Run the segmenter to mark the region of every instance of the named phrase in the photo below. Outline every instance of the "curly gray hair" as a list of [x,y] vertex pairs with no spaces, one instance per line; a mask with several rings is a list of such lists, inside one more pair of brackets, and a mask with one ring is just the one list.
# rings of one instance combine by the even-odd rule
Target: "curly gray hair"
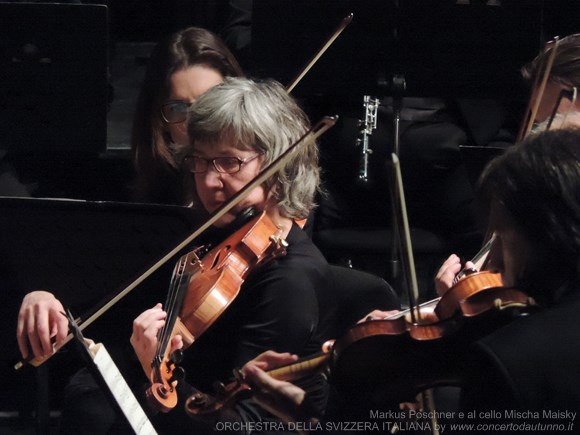
[[[189,145],[181,146],[176,155],[179,164],[192,150],[196,143],[215,144],[223,140],[229,140],[239,149],[258,151],[264,155],[263,166],[267,166],[303,136],[311,126],[305,113],[288,94],[282,85],[273,80],[255,81],[245,78],[230,78],[225,79],[224,83],[214,87],[201,96],[191,108],[188,121]],[[314,197],[320,186],[320,169],[318,165],[318,149],[316,143],[310,143],[299,147],[291,159],[274,175],[265,182],[266,188],[272,192],[283,215],[290,218],[304,219],[315,206]]]

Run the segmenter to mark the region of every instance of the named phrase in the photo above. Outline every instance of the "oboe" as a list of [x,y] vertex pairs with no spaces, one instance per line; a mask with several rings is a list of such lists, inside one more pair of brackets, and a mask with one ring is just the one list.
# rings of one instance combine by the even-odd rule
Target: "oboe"
[[361,151],[361,155],[358,180],[363,183],[368,183],[369,179],[369,157],[372,152],[372,150],[369,145],[369,138],[372,134],[373,130],[377,128],[377,113],[379,105],[379,99],[365,95],[364,97],[365,119],[359,121],[360,131],[361,136],[356,141],[356,146],[362,146]]

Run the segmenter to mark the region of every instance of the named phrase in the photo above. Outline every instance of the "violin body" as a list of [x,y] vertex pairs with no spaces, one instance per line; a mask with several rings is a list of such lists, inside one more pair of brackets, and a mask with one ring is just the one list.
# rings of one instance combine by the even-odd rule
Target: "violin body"
[[[533,300],[517,290],[498,287],[501,278],[489,272],[482,272],[463,278],[473,277],[457,288],[449,289],[449,295],[421,305],[421,320],[415,323],[411,322],[409,316],[402,315],[382,320],[370,320],[357,324],[343,337],[337,340],[332,350],[329,366],[330,380],[338,389],[344,391],[371,390],[382,397],[381,402],[396,404],[407,401],[412,401],[419,392],[438,386],[461,386],[465,367],[463,362],[469,351],[470,344],[529,312],[534,305]],[[485,288],[477,287],[476,283],[482,284]],[[437,317],[442,313],[447,317]]]
[[264,212],[251,220],[220,244],[209,252],[200,260],[194,251],[186,255],[185,270],[179,273],[189,274],[187,288],[180,314],[181,321],[195,340],[213,324],[237,296],[242,285],[248,274],[257,267],[276,257],[284,254],[285,248],[284,241],[276,236],[279,230]]
[[[416,340],[428,340],[437,339],[442,337],[448,335],[453,328],[458,327],[457,316],[459,314],[463,315],[462,308],[466,305],[462,304],[479,293],[484,293],[488,290],[493,289],[503,289],[501,275],[487,271],[484,271],[470,274],[461,279],[454,285],[434,304],[426,304],[423,309],[418,312],[414,321],[408,320],[408,331],[412,338]],[[497,296],[501,297],[501,293]]]
[[245,224],[217,246],[209,251],[200,260],[197,249],[182,256],[175,267],[169,292],[165,307],[168,315],[165,327],[161,331],[158,338],[158,351],[152,363],[151,386],[147,392],[148,402],[153,409],[166,413],[177,405],[177,398],[175,387],[179,379],[184,377],[184,373],[176,372],[178,362],[169,354],[171,339],[178,334],[182,335],[185,346],[189,346],[197,339],[218,319],[237,296],[244,281],[252,270],[285,253],[286,242],[279,237],[280,231],[264,211]]

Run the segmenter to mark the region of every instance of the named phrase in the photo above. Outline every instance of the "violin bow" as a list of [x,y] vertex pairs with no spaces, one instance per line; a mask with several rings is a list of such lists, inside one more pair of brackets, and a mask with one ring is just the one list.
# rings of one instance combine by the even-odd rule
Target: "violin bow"
[[[396,189],[396,198],[393,198],[395,205],[396,212],[398,213],[397,219],[399,227],[400,240],[402,245],[402,261],[405,271],[409,301],[410,316],[413,323],[421,323],[421,314],[419,302],[419,293],[416,273],[408,218],[406,206],[400,162],[396,154],[392,152],[392,161]],[[417,397],[423,407],[429,410],[435,411],[435,404],[432,389],[421,391]],[[434,413],[432,419],[432,435],[439,435],[439,432],[436,415]]]
[[[475,267],[475,271],[479,271],[483,269],[487,262],[490,251],[496,238],[495,232],[493,232],[487,241],[480,249],[471,260]],[[464,277],[470,273],[474,272],[474,269],[464,268],[455,276],[453,283],[457,283],[460,279]]]
[[348,25],[352,21],[353,13],[351,13],[344,18],[336,29],[330,36],[327,40],[315,55],[311,59],[302,70],[290,84],[286,88],[288,93],[291,93],[295,87],[314,65],[319,59],[333,43],[336,39]]
[[406,277],[411,319],[414,324],[420,321],[421,314],[417,305],[419,300],[419,293],[414,258],[407,212],[401,171],[399,158],[393,152],[391,161],[394,173],[395,195],[393,199],[397,216],[397,223],[399,227],[400,241],[402,245],[402,261]]
[[[84,320],[78,327],[81,332],[132,291],[166,263],[196,239],[222,217],[249,195],[252,190],[263,183],[283,167],[291,158],[295,152],[300,146],[312,143],[336,123],[338,116],[328,117],[323,118],[261,172],[229,200],[211,214],[209,218],[186,238],[167,253],[127,286]],[[27,359],[16,363],[13,369],[18,370],[27,363],[37,367],[50,358],[50,357]],[[58,347],[55,351],[73,339],[73,335],[69,333],[62,346]]]
[[[211,396],[207,394],[198,392],[190,396],[186,399],[185,406],[186,413],[191,417],[213,413],[225,407],[232,406],[238,398],[241,393],[251,393],[252,389],[245,381],[244,376],[240,369],[234,369],[234,381],[226,385],[219,382],[214,384],[215,396]],[[277,380],[290,382],[295,381],[313,373],[324,373],[328,368],[328,363],[331,357],[332,343],[327,342],[323,346],[322,352],[301,359],[293,363],[265,371],[272,377]]]

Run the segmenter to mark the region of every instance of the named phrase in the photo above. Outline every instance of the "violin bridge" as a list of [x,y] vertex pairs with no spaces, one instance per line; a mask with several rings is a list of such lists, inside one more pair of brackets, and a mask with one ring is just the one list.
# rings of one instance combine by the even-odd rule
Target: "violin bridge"
[[181,271],[179,272],[183,273],[186,271],[190,273],[194,273],[202,267],[201,259],[205,253],[202,256],[198,255],[200,251],[196,250],[190,252],[184,256],[185,260]]
[[289,244],[280,235],[276,234],[269,237],[270,243],[263,253],[263,254],[259,259],[256,265],[260,266],[260,267],[268,263],[278,257],[286,255],[286,250]]
[[270,236],[271,245],[269,248],[269,255],[276,257],[285,255],[288,244],[286,240],[282,238],[279,234]]

